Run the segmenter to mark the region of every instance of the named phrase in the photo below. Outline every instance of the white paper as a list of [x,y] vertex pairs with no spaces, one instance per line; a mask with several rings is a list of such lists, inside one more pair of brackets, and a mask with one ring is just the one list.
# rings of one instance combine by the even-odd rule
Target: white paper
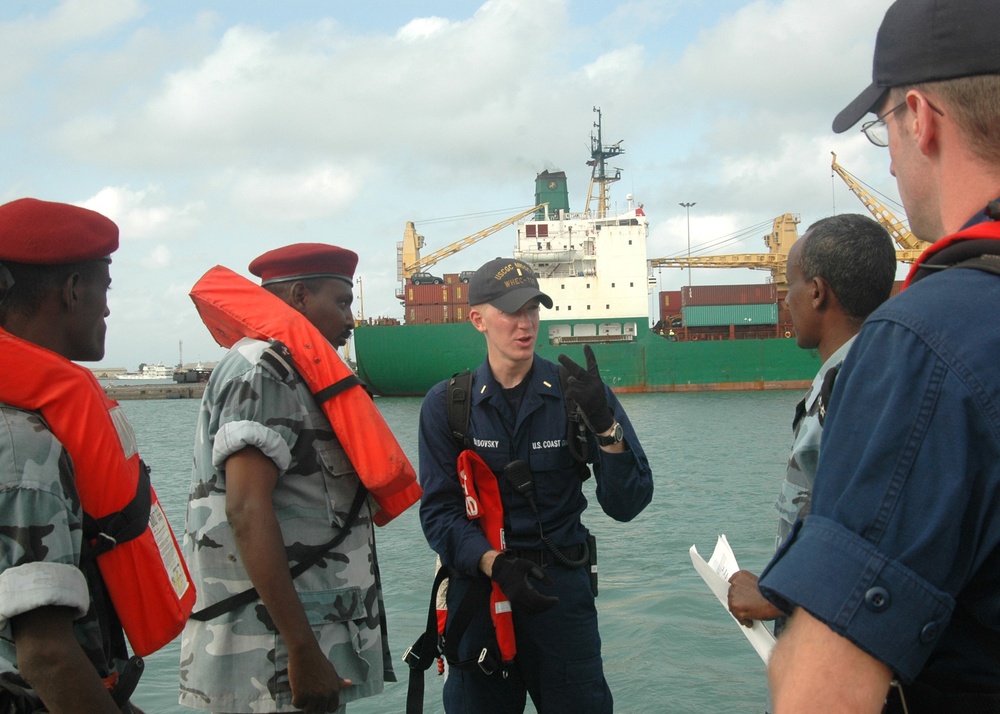
[[728,609],[729,578],[740,569],[734,554],[725,535],[720,535],[711,558],[707,563],[698,553],[694,544],[690,549],[690,556],[695,569],[716,596],[729,616],[734,621],[766,665],[776,639],[763,622],[754,619],[752,627],[748,628],[739,623]]

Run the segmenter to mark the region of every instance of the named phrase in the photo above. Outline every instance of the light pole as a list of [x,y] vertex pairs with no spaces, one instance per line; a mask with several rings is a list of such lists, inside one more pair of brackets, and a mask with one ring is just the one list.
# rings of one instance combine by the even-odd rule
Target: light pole
[[686,209],[687,219],[687,251],[689,274],[689,287],[691,287],[691,266],[690,262],[691,258],[690,237],[690,207],[691,207],[697,204],[694,202],[682,202],[678,204]]

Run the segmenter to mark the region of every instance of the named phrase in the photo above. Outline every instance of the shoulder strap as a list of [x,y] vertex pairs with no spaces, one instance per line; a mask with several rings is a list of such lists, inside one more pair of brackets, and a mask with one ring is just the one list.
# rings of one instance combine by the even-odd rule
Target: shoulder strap
[[977,257],[968,259],[949,266],[953,268],[967,268],[976,269],[992,273],[996,275],[1000,275],[1000,255],[987,253]]
[[[356,522],[362,506],[367,498],[368,492],[360,482],[348,515],[343,526],[336,536],[326,543],[314,547],[299,561],[289,570],[293,579],[299,576],[322,558],[325,554],[338,545],[348,536]],[[259,598],[259,594],[256,588],[250,588],[195,612],[191,613],[190,618],[199,621],[208,621],[237,608],[250,603]]]
[[471,448],[471,443],[468,437],[468,433],[471,408],[471,391],[473,375],[471,370],[465,370],[452,376],[448,382],[446,391],[448,424],[452,434],[461,448]]
[[821,428],[824,424],[826,415],[837,376],[841,365],[836,365],[828,370],[824,378],[820,391],[818,402],[818,416]]

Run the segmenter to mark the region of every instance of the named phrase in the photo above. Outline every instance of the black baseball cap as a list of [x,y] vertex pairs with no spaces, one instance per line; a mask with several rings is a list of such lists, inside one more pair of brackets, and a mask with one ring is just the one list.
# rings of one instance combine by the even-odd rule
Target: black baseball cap
[[490,304],[503,312],[512,313],[517,312],[530,300],[536,298],[547,308],[552,308],[553,302],[549,296],[540,291],[536,274],[526,263],[510,258],[497,258],[486,263],[477,270],[469,282],[469,305]]
[[842,133],[853,126],[868,113],[876,110],[890,88],[977,75],[1000,74],[1000,42],[997,35],[996,20],[1000,12],[1000,0],[897,0],[887,11],[877,34],[873,63],[873,82],[835,117],[832,127],[835,133]]

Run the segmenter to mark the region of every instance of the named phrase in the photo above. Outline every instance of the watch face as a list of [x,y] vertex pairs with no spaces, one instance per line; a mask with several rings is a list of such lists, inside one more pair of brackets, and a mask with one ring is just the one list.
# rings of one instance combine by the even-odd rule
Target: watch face
[[557,182],[555,181],[549,181],[548,183],[548,187],[551,191],[551,189],[555,189],[557,186]]

